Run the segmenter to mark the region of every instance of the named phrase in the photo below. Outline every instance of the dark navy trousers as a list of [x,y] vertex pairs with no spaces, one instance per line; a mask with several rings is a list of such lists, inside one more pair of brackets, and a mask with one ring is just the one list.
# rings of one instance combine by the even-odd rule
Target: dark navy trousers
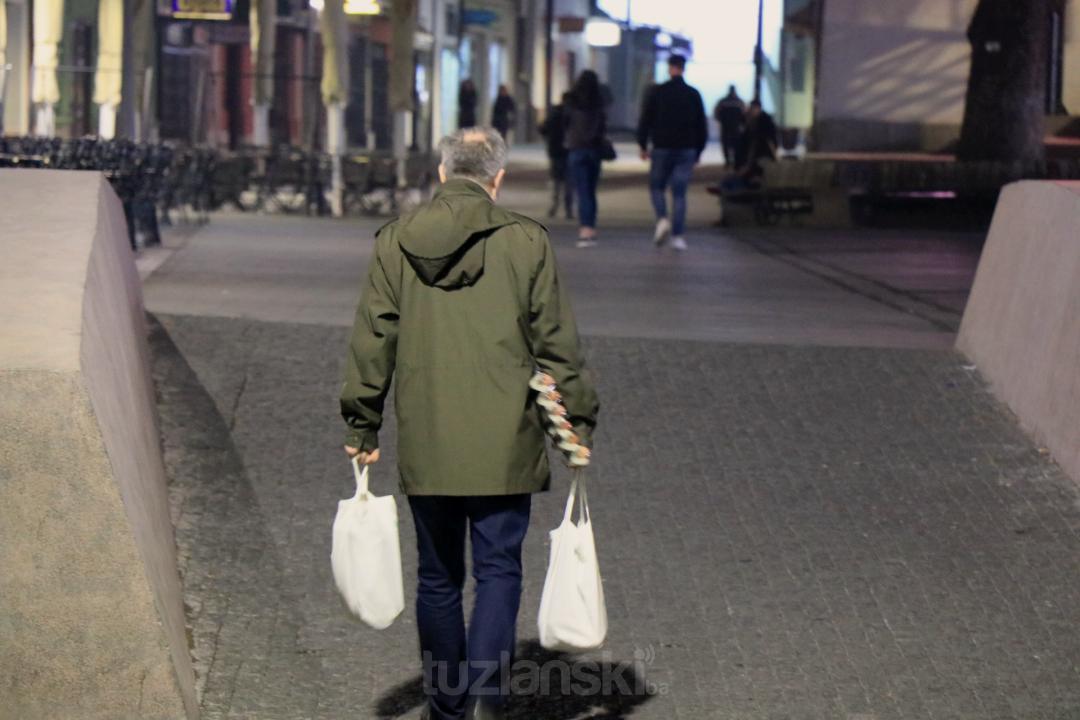
[[[498,707],[505,700],[503,682],[508,676],[515,643],[515,630],[522,585],[522,546],[529,524],[531,495],[455,497],[451,496],[409,496],[409,501],[416,528],[419,560],[416,610],[425,689],[434,720],[454,720],[463,717],[469,696]],[[467,531],[471,544],[476,595],[472,616],[466,633],[461,596],[465,580],[465,541]]]

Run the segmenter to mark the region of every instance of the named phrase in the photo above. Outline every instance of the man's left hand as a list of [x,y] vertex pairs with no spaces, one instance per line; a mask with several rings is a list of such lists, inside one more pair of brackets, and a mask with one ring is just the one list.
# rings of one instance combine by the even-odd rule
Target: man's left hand
[[376,463],[380,458],[380,452],[378,448],[370,452],[362,452],[356,448],[349,446],[345,446],[345,451],[350,458],[356,457],[360,464],[365,465]]

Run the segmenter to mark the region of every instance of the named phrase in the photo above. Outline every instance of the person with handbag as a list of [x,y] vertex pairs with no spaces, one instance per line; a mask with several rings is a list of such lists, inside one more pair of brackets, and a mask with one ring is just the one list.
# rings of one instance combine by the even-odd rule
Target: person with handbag
[[[543,417],[530,381],[537,367],[556,384],[577,449],[571,460],[579,466],[588,461],[598,409],[597,396],[585,370],[574,319],[558,270],[547,231],[539,223],[498,206],[495,201],[505,176],[506,144],[495,129],[463,129],[441,142],[440,186],[430,202],[379,229],[351,337],[340,404],[347,428],[346,452],[364,464],[378,461],[385,400],[394,376],[400,484],[408,499],[416,530],[419,561],[416,609],[426,703],[423,716],[432,720],[501,718],[522,586],[521,549],[530,518],[531,494],[548,489],[550,481]],[[465,627],[462,604],[466,535],[470,536],[476,592],[472,621]]]
[[568,97],[564,114],[566,147],[568,151],[567,169],[578,198],[579,229],[577,247],[582,248],[595,246],[597,234],[596,227],[598,210],[597,191],[603,157],[610,146],[606,136],[606,117],[603,94],[597,74],[591,70],[585,70],[579,76]]
[[[671,54],[668,61],[670,80],[654,87],[647,94],[640,117],[637,134],[642,159],[651,159],[650,176],[650,194],[657,220],[654,236],[655,245],[661,246],[670,239],[672,248],[681,252],[687,248],[685,237],[686,197],[693,170],[705,148],[708,140],[708,127],[704,104],[699,92],[683,79],[686,61],[683,55]],[[669,185],[672,193],[672,218],[668,217],[666,193]]]

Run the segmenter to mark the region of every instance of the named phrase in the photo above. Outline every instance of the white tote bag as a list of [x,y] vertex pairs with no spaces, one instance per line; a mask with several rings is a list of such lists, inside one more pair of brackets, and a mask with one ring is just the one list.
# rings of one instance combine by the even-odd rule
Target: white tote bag
[[339,502],[332,533],[331,565],[336,586],[350,611],[371,627],[381,629],[388,627],[404,609],[403,581],[396,500],[392,495],[376,497],[368,490],[368,466],[361,467],[354,457],[352,461],[357,487],[356,496]]
[[[549,565],[541,598],[538,622],[540,643],[546,649],[568,651],[588,650],[599,647],[604,641],[607,630],[607,615],[586,493],[583,473],[578,471],[572,483],[562,523],[550,533],[551,544]],[[573,506],[576,497],[579,510],[577,521],[573,520]]]

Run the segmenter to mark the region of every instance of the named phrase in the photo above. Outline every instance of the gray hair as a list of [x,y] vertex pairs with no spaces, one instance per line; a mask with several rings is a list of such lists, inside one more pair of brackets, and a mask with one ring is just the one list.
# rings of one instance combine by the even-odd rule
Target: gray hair
[[507,147],[501,135],[493,128],[474,127],[461,129],[442,139],[439,145],[441,160],[447,178],[465,178],[487,185],[491,185],[500,171],[505,167],[507,156]]

